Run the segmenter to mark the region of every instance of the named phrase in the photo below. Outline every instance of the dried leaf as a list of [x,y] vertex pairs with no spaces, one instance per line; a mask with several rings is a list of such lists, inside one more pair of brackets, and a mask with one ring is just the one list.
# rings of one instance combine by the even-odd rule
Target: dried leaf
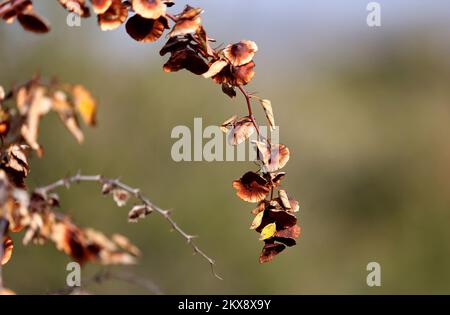
[[53,94],[53,110],[57,112],[61,120],[62,120],[66,127],[80,144],[84,141],[84,137],[83,133],[80,128],[77,117],[75,111],[73,107],[69,102],[65,93],[61,91],[58,91]]
[[234,115],[228,119],[225,122],[224,121],[220,127],[221,130],[225,133],[227,133],[234,125],[236,121],[237,117],[238,116]]
[[81,85],[75,85],[72,89],[72,93],[76,110],[79,112],[85,123],[91,126],[96,126],[96,117],[97,105],[95,100],[87,89]]
[[33,12],[26,12],[28,13],[23,13],[18,15],[18,18],[17,16],[19,22],[25,30],[36,33],[46,33],[50,31],[50,27],[48,22],[44,19],[35,13]]
[[138,257],[141,256],[141,251],[133,244],[132,244],[130,240],[124,236],[119,234],[114,234],[111,238],[118,246],[130,253],[134,256]]
[[275,241],[280,242],[290,247],[296,245],[296,241],[295,239],[299,237],[301,232],[301,228],[297,225],[294,225],[294,226],[278,231],[275,233],[274,238]]
[[184,10],[179,16],[169,35],[170,37],[183,36],[188,34],[195,33],[200,29],[201,25],[201,19],[200,14],[204,11],[199,8],[194,8],[187,5]]
[[228,136],[228,141],[230,145],[238,145],[242,143],[248,139],[255,132],[255,128],[253,123],[251,119],[247,116],[240,119],[234,123]]
[[255,216],[255,217],[251,225],[250,229],[255,229],[259,227],[261,225],[263,216],[264,216],[264,211],[260,212]]
[[69,12],[73,12],[82,17],[89,17],[90,15],[89,9],[85,4],[85,0],[58,0],[61,5]]
[[285,245],[278,243],[270,242],[266,242],[263,249],[259,259],[260,264],[261,263],[266,263],[272,261],[273,257],[274,257],[283,251],[286,247]]
[[8,236],[5,236],[4,235],[2,244],[3,248],[2,253],[4,254],[0,257],[0,261],[1,265],[5,265],[11,258],[13,250],[13,246],[14,247],[12,239]]
[[224,67],[228,65],[228,62],[224,60],[220,59],[210,65],[209,70],[203,74],[203,77],[206,78],[210,78],[218,74]]
[[267,225],[262,229],[261,234],[259,240],[265,240],[270,238],[275,234],[276,230],[276,223],[271,223]]
[[263,108],[267,119],[269,123],[272,130],[273,130],[276,128],[274,118],[274,116],[270,100],[264,99],[260,99],[260,104],[261,104]]
[[281,201],[281,205],[286,209],[291,209],[291,205],[289,201],[289,199],[285,190],[281,190],[281,188],[278,192],[279,197]]
[[7,149],[5,159],[6,159],[5,163],[5,167],[11,168],[15,171],[22,173],[24,177],[28,176],[29,168],[28,161],[23,146],[18,145],[14,144]]
[[258,141],[253,141],[256,145],[260,156],[263,163],[263,172],[275,172],[280,169],[284,167],[288,161],[290,157],[290,151],[285,145],[281,144],[271,144],[270,146],[266,143]]

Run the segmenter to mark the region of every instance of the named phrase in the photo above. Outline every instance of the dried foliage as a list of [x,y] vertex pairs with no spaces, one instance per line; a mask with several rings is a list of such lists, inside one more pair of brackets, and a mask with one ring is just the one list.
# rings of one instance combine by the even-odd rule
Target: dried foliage
[[[84,139],[78,120],[83,120],[88,126],[95,126],[96,120],[97,103],[89,91],[84,86],[62,83],[55,80],[47,82],[36,76],[26,83],[13,87],[7,93],[0,85],[0,138],[1,142],[0,153],[0,261],[2,266],[12,259],[14,245],[10,234],[23,232],[23,245],[34,244],[41,245],[47,242],[53,242],[57,249],[63,252],[82,265],[89,262],[105,265],[127,265],[136,263],[141,254],[139,249],[123,235],[115,234],[109,237],[91,228],[82,228],[75,224],[73,220],[59,210],[60,206],[59,196],[53,191],[59,187],[82,181],[95,181],[101,184],[101,192],[105,195],[110,195],[119,207],[125,206],[132,196],[143,206],[134,206],[129,214],[129,221],[134,222],[155,210],[168,220],[172,228],[183,236],[197,253],[207,260],[213,268],[214,261],[193,243],[193,236],[184,232],[175,222],[168,211],[162,209],[153,204],[136,189],[130,187],[117,180],[109,179],[98,176],[86,176],[78,175],[60,180],[51,185],[31,190],[26,186],[26,179],[30,171],[29,159],[33,151],[39,158],[43,156],[44,150],[38,141],[40,121],[43,116],[53,112],[59,116],[63,123],[79,143]],[[0,294],[14,293],[3,287],[0,266]],[[139,211],[137,207],[143,207],[145,211]]]
[[[259,259],[261,263],[269,262],[287,247],[295,245],[300,232],[295,214],[299,209],[299,203],[279,187],[286,174],[280,171],[289,161],[290,150],[283,144],[273,143],[262,135],[254,115],[252,105],[254,101],[260,103],[271,128],[276,128],[271,101],[247,92],[244,88],[255,76],[255,64],[253,60],[258,50],[256,43],[246,40],[220,47],[213,48],[214,40],[208,36],[202,24],[202,9],[187,5],[182,12],[173,15],[167,11],[175,2],[164,0],[90,0],[57,0],[67,11],[75,13],[84,18],[91,16],[91,10],[97,16],[99,27],[106,32],[125,24],[126,32],[135,40],[144,43],[158,41],[166,30],[168,39],[160,51],[161,56],[170,55],[162,68],[166,72],[176,72],[184,69],[220,84],[222,92],[231,98],[235,98],[238,90],[243,95],[248,113],[245,117],[234,116],[222,124],[222,129],[228,133],[229,144],[237,145],[247,140],[256,132],[259,140],[253,142],[258,158],[259,170],[249,171],[233,182],[238,198],[258,205],[252,212],[255,217],[250,228],[259,233],[264,245]],[[105,179],[100,176],[76,176],[59,181],[48,187],[29,192],[23,182],[29,171],[27,155],[30,148],[40,156],[44,153],[38,141],[38,131],[40,118],[51,111],[56,112],[77,141],[82,142],[84,137],[79,125],[79,117],[90,126],[95,126],[96,104],[90,93],[80,85],[70,85],[53,82],[43,84],[38,77],[21,86],[15,87],[7,94],[0,87],[0,134],[3,140],[0,179],[1,189],[1,216],[8,224],[2,247],[2,262],[9,261],[13,246],[7,233],[25,230],[24,242],[42,243],[48,240],[53,241],[58,248],[80,262],[94,261],[106,264],[120,263],[124,264],[133,263],[140,252],[126,238],[119,236],[108,238],[95,230],[78,228],[68,217],[58,214],[54,209],[59,206],[58,198],[49,192],[57,187],[84,180],[101,182],[103,194],[111,194],[119,206],[124,206],[131,195],[141,202],[129,211],[129,221],[134,222],[155,211],[164,216],[177,231],[213,266],[215,262],[204,254],[192,241],[193,236],[182,231],[165,210],[158,208],[136,190],[117,181]],[[17,20],[25,30],[40,33],[49,32],[49,23],[35,12],[31,0],[4,0],[0,5],[0,18],[9,23]],[[3,103],[14,99],[16,107],[7,108]]]

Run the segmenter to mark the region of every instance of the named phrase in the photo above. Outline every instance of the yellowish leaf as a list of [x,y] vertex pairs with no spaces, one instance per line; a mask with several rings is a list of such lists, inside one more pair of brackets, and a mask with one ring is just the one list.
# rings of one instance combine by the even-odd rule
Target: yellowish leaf
[[276,232],[276,223],[272,223],[267,225],[262,229],[259,240],[265,240],[271,238]]
[[97,105],[95,100],[89,91],[81,85],[75,85],[72,90],[75,106],[77,111],[79,112],[85,123],[91,126],[96,126],[96,117]]
[[264,211],[262,211],[258,213],[255,217],[251,225],[250,229],[255,229],[259,227],[261,225],[263,216],[264,216]]

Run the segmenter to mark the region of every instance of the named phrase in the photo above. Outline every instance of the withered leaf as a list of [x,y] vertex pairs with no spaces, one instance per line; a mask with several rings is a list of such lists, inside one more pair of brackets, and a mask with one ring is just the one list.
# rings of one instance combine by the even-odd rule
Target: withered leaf
[[90,15],[89,9],[86,5],[84,0],[58,0],[58,1],[67,11],[76,13],[78,15],[82,17],[89,17]]
[[264,216],[264,212],[262,211],[263,212],[259,212],[255,217],[250,227],[250,229],[255,229],[259,227],[261,225],[263,216]]
[[8,236],[4,236],[3,239],[2,244],[3,248],[2,253],[4,254],[0,257],[0,261],[1,265],[5,265],[11,258],[13,250],[13,246],[14,247],[12,239]]
[[223,93],[224,93],[231,98],[233,98],[237,95],[235,90],[233,86],[227,83],[224,83],[220,86],[222,86],[222,89]]
[[162,48],[160,51],[160,55],[163,56],[168,53],[170,52],[174,52],[174,51],[186,49],[189,43],[189,41],[188,40],[184,40],[180,38],[176,37],[177,38],[170,38]]
[[84,141],[84,136],[79,125],[78,120],[76,116],[75,110],[69,102],[65,93],[61,91],[58,91],[53,94],[53,110],[57,112],[61,120],[62,120],[66,127],[80,144]]
[[275,123],[274,116],[270,100],[264,99],[260,99],[260,104],[261,104],[263,108],[267,119],[269,123],[272,130],[276,128]]
[[272,261],[273,258],[284,250],[286,247],[284,244],[271,242],[266,242],[260,256],[259,261],[261,263],[266,263]]
[[298,225],[294,225],[294,226],[278,231],[275,233],[274,238],[275,241],[280,242],[290,247],[296,245],[296,240],[294,240],[300,236],[301,229]]
[[6,151],[6,157],[5,166],[12,169],[16,171],[24,174],[24,177],[28,176],[29,168],[28,161],[23,146],[22,146],[15,144],[9,147]]
[[234,122],[233,126],[230,131],[228,137],[228,141],[230,145],[238,145],[242,143],[248,139],[255,132],[255,128],[251,118],[246,116],[242,118],[235,122]]
[[285,190],[281,190],[281,188],[278,192],[279,197],[281,201],[281,205],[286,209],[291,209],[291,205],[289,199]]
[[130,240],[124,236],[119,234],[113,234],[111,238],[117,245],[134,256],[137,257],[141,256],[141,251],[133,244],[132,244]]
[[164,64],[163,69],[166,72],[175,72],[180,70],[185,69],[197,75],[201,75],[206,72],[209,68],[205,61],[196,53],[190,49],[186,49],[182,50],[178,50],[172,53],[172,54],[168,61]]
[[210,78],[218,74],[224,67],[228,65],[228,62],[224,60],[220,59],[211,64],[208,71],[203,74],[203,77],[206,78]]
[[201,26],[201,19],[200,15],[201,11],[195,11],[198,9],[192,9],[193,14],[189,14],[189,12],[185,13],[180,16],[169,34],[170,37],[181,36],[197,32]]
[[17,16],[19,22],[25,30],[36,33],[46,33],[50,31],[50,27],[48,22],[44,19],[33,12],[26,12],[28,13],[23,13],[18,15],[18,18]]
[[266,143],[259,141],[254,141],[257,147],[259,154],[264,165],[263,166],[265,172],[274,172],[284,167],[288,161],[290,156],[290,151],[285,145],[281,144],[272,144],[270,145]]
[[220,129],[225,133],[227,133],[234,125],[236,121],[237,117],[238,116],[234,115],[221,124]]
[[79,112],[85,123],[91,126],[96,126],[96,118],[97,104],[95,100],[91,94],[86,88],[81,85],[75,85],[72,89],[72,93],[76,110]]

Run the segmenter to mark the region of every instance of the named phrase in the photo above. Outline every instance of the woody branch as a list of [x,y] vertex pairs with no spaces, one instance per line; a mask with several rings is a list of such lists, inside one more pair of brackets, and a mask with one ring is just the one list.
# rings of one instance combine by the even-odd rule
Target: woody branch
[[210,264],[213,275],[222,281],[222,279],[215,271],[215,261],[211,258],[202,250],[197,246],[193,240],[196,236],[188,234],[182,229],[179,226],[173,219],[169,210],[162,209],[153,203],[139,191],[140,189],[131,187],[117,179],[106,178],[101,175],[85,175],[77,174],[75,175],[61,179],[47,186],[37,188],[35,191],[41,194],[45,195],[58,188],[63,186],[69,188],[72,183],[89,182],[96,182],[102,185],[110,185],[111,187],[123,189],[132,195],[150,210],[154,210],[166,219],[174,230],[184,238],[194,251],[206,260]]

